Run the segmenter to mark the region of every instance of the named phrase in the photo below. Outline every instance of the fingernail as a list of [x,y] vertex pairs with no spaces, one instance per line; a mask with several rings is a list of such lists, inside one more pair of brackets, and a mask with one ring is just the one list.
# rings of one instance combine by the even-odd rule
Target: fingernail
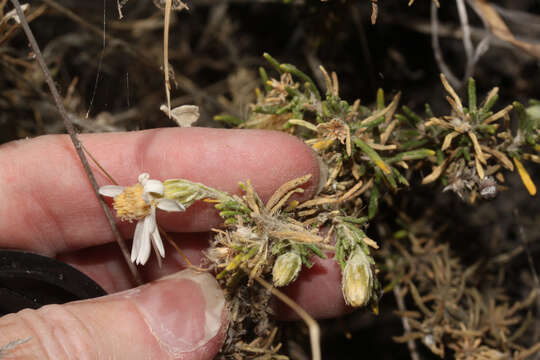
[[223,293],[214,277],[207,273],[201,273],[188,270],[184,270],[178,273],[163,278],[151,284],[146,285],[133,292],[126,294],[138,307],[151,331],[162,348],[174,357],[180,357],[183,353],[192,352],[205,345],[211,339],[216,336],[222,327],[222,317],[225,305],[225,301]]

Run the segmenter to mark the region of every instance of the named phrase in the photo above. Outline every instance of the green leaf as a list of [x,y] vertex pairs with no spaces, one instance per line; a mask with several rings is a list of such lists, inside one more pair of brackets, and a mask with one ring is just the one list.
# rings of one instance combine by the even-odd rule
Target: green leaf
[[443,152],[439,149],[436,150],[437,165],[439,165],[443,163],[445,159],[445,156]]
[[372,219],[376,214],[378,210],[379,200],[380,195],[379,192],[378,187],[374,184],[372,185],[368,208],[368,215],[369,219]]
[[413,122],[407,117],[405,115],[399,114],[395,114],[394,117],[399,120],[399,124],[402,125],[406,125],[414,126]]
[[498,94],[494,94],[489,100],[481,109],[481,120],[485,119],[484,118],[489,116],[489,113],[491,109],[498,99]]
[[268,53],[264,53],[263,56],[270,64],[273,68],[274,67],[280,74],[284,72],[283,71],[280,67],[280,65],[278,61],[269,54]]
[[313,253],[319,257],[323,259],[326,259],[327,257],[321,249],[317,246],[313,244],[303,244],[303,246],[307,248]]
[[396,168],[392,167],[393,173],[397,178],[398,182],[402,184],[403,185],[408,186],[410,185],[408,181]]
[[272,90],[272,87],[267,83],[269,80],[269,78],[265,69],[261,66],[258,70],[259,70],[259,74],[264,87],[267,92]]
[[399,161],[403,161],[416,160],[423,159],[427,157],[432,156],[436,154],[436,152],[430,149],[424,149],[419,149],[403,152],[391,158],[385,160],[389,163],[394,163]]
[[401,148],[404,150],[406,150],[423,146],[424,145],[429,142],[429,140],[425,138],[423,139],[418,139],[407,141],[401,144]]
[[407,117],[413,121],[413,125],[415,125],[422,122],[423,121],[421,117],[420,117],[414,112],[409,108],[407,106],[403,105],[402,107],[402,111],[407,115]]
[[384,117],[380,117],[361,125],[360,128],[365,128],[369,130],[376,127],[381,124],[384,120]]
[[425,105],[425,113],[428,118],[430,118],[434,117],[433,111],[432,110],[429,104],[427,102]]
[[306,74],[300,70],[294,65],[290,64],[282,64],[278,66],[282,71],[287,72],[297,77],[307,83],[310,89],[315,95],[318,99],[322,99],[321,98],[320,94],[315,84],[311,78]]
[[471,161],[470,151],[468,147],[462,147],[463,154],[465,158],[467,161]]
[[349,216],[346,216],[342,217],[338,217],[338,219],[344,222],[346,222],[358,225],[363,225],[367,223],[369,219],[367,218],[369,217],[360,217],[360,218]]
[[386,175],[391,174],[390,170],[383,160],[378,154],[375,150],[374,150],[366,143],[362,140],[354,136],[353,140],[354,144],[372,160],[378,168],[379,167],[385,174]]
[[393,236],[396,239],[400,239],[404,238],[408,236],[408,231],[404,229],[400,230],[399,230],[394,233]]
[[376,101],[378,111],[384,109],[384,90],[381,88],[379,88],[377,92]]
[[214,118],[215,121],[224,123],[231,126],[235,127],[240,125],[244,123],[242,119],[235,117],[231,115],[221,114],[223,115],[215,115]]

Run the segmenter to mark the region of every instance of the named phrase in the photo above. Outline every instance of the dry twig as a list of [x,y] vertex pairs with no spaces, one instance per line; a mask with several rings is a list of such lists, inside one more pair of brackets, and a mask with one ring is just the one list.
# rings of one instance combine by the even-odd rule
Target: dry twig
[[11,0],[21,21],[22,26],[27,38],[39,64],[61,116],[64,122],[65,127],[69,134],[81,162],[96,196],[102,207],[108,221],[115,236],[116,240],[120,247],[123,255],[134,279],[137,284],[142,284],[142,280],[135,266],[131,261],[129,251],[119,231],[116,226],[115,221],[108,206],[99,194],[99,188],[81,145],[72,122],[65,108],[43,57],[33,34],[27,22],[18,0]]

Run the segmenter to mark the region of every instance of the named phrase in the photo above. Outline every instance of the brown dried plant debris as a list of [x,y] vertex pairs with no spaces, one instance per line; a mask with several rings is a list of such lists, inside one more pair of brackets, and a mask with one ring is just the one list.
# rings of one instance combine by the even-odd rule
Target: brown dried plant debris
[[407,319],[411,327],[410,331],[401,336],[395,337],[395,341],[400,342],[419,340],[433,353],[442,357],[450,352],[457,359],[499,359],[519,358],[530,350],[522,347],[520,342],[530,324],[527,320],[538,296],[537,290],[533,290],[525,300],[511,303],[504,289],[480,280],[482,276],[477,264],[467,267],[462,265],[460,260],[450,249],[448,243],[442,243],[429,232],[418,235],[408,230],[404,230],[397,233],[390,241],[392,247],[400,253],[401,258],[392,264],[387,273],[393,277],[397,276],[404,289],[399,296],[409,299],[413,305],[414,310],[397,311],[398,315]]

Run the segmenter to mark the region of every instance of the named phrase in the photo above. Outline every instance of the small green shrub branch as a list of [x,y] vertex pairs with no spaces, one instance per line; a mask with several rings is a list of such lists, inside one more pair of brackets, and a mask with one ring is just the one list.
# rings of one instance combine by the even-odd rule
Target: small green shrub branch
[[[498,88],[493,88],[482,102],[477,101],[475,80],[470,78],[467,95],[467,108],[442,74],[441,78],[452,111],[447,115],[435,116],[428,104],[424,115],[417,114],[404,105],[398,112],[400,94],[395,95],[388,104],[382,89],[378,90],[375,108],[361,106],[358,99],[351,104],[339,97],[339,84],[335,73],[329,74],[321,67],[327,89],[323,98],[310,77],[292,65],[280,63],[268,54],[263,55],[280,75],[279,79],[270,78],[262,67],[260,72],[265,92],[257,91],[257,102],[251,106],[251,111],[245,122],[235,118],[230,125],[248,128],[261,128],[285,131],[300,137],[322,156],[331,173],[338,172],[322,193],[330,195],[347,181],[371,183],[364,193],[369,205],[369,217],[375,216],[380,193],[387,190],[394,194],[399,188],[408,186],[414,173],[430,173],[422,179],[423,184],[440,181],[444,191],[451,190],[461,198],[471,202],[480,197],[491,198],[497,193],[497,185],[504,182],[503,170],[517,169],[529,193],[534,196],[536,188],[520,160],[539,162],[539,102],[531,101],[528,107],[516,102],[497,111],[493,110],[498,97]],[[511,130],[510,115],[512,111],[516,114],[518,125],[514,134]],[[221,116],[216,119],[225,122],[231,117]]]
[[[525,106],[516,102],[497,110],[498,88],[492,89],[482,101],[478,100],[474,78],[469,80],[465,104],[442,74],[441,79],[451,109],[447,115],[435,115],[427,103],[423,114],[417,113],[405,106],[399,106],[401,93],[388,97],[382,89],[378,90],[374,107],[362,106],[359,100],[350,103],[340,97],[337,75],[320,68],[325,80],[326,91],[318,91],[313,80],[293,65],[281,63],[268,54],[263,55],[279,77],[271,78],[263,67],[259,69],[264,88],[256,90],[257,99],[245,120],[222,115],[215,118],[233,127],[270,129],[287,132],[300,138],[317,152],[327,170],[326,183],[315,197],[302,203],[287,201],[275,212],[269,214],[258,198],[248,201],[251,191],[247,186],[243,202],[251,211],[251,220],[242,220],[251,226],[250,233],[260,240],[253,250],[233,250],[235,264],[217,261],[219,267],[232,276],[237,268],[245,268],[258,275],[270,274],[277,264],[288,263],[286,276],[278,277],[274,274],[274,284],[281,285],[295,280],[301,263],[310,267],[310,255],[322,256],[323,251],[331,251],[342,272],[343,295],[347,303],[356,306],[370,305],[377,312],[377,301],[383,290],[376,279],[377,268],[372,253],[379,246],[364,233],[370,222],[375,221],[381,202],[391,203],[394,194],[411,185],[437,183],[439,191],[453,191],[459,198],[471,203],[496,196],[504,181],[504,173],[517,170],[530,195],[536,195],[536,188],[521,160],[540,163],[540,102],[532,100]],[[479,354],[507,352],[509,342],[503,343],[498,334],[477,333],[472,337],[456,323],[450,323],[437,313],[440,303],[425,303],[420,297],[429,295],[429,285],[416,289],[415,283],[423,281],[427,284],[434,279],[417,280],[432,270],[424,268],[415,275],[414,281],[404,279],[414,266],[414,257],[434,251],[433,261],[452,262],[451,272],[459,272],[459,265],[451,258],[447,247],[438,247],[432,238],[418,239],[411,230],[402,229],[396,237],[411,239],[412,251],[406,245],[391,241],[398,251],[383,250],[387,263],[382,265],[391,278],[384,291],[390,291],[403,281],[421,312],[427,311],[425,319],[449,331],[438,334],[430,350],[442,356],[446,345],[456,354],[464,354],[471,350]],[[485,305],[486,299],[476,296],[472,284],[460,306],[467,308],[490,308],[483,314],[485,321],[507,308],[500,304]],[[234,242],[239,233],[247,233],[240,221],[236,222],[219,237],[214,246],[217,250]],[[408,318],[414,330],[397,340],[403,341],[435,335],[423,333],[424,323]],[[298,237],[283,232],[276,236],[276,228],[297,227],[302,234],[309,234],[310,242],[298,241]],[[463,289],[464,283],[449,277],[445,289]],[[518,315],[511,311],[502,317]],[[517,123],[512,132],[512,117]],[[261,256],[265,256],[268,262],[261,262]],[[258,212],[249,202],[257,204]]]

